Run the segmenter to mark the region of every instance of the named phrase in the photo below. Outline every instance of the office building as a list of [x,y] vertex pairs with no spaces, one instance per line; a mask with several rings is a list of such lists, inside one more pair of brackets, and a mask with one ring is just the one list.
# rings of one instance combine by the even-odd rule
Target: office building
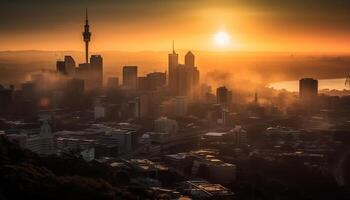
[[222,107],[226,107],[230,106],[230,105],[232,101],[232,92],[228,90],[224,85],[223,87],[221,87],[217,88],[216,94],[217,98],[217,103],[221,105]]
[[22,148],[30,149],[29,150],[42,156],[46,156],[51,155],[56,153],[54,144],[53,135],[51,131],[51,128],[47,121],[48,120],[45,120],[42,125],[40,129],[40,132],[35,134],[31,133],[24,133],[24,132],[17,134],[10,134],[6,135],[6,136],[9,141],[15,142]]
[[195,58],[194,54],[190,51],[185,55],[185,65],[189,67],[195,67]]
[[135,131],[118,129],[114,129],[112,130],[107,132],[102,138],[101,142],[104,144],[111,146],[118,146],[118,152],[120,153],[124,153],[128,152],[132,150],[132,138],[134,133],[135,135]]
[[174,40],[173,43],[173,50],[171,54],[168,54],[168,83],[169,89],[172,94],[176,94],[177,81],[176,68],[177,68],[179,63],[178,62],[178,55],[175,51],[174,46]]
[[43,155],[50,155],[55,153],[54,143],[53,139],[53,135],[51,129],[51,128],[47,120],[45,120],[42,125],[40,131],[41,145],[40,154]]
[[9,89],[5,88],[4,87],[0,85],[0,114],[2,114],[8,111],[9,111],[11,102],[12,102],[13,96],[13,89]]
[[299,81],[299,96],[301,100],[307,101],[311,101],[315,99],[317,97],[318,93],[318,80],[317,80],[310,78],[304,78],[300,80]]
[[178,122],[177,124],[176,120],[173,120],[166,117],[162,117],[155,120],[155,132],[158,132],[172,134],[176,134],[178,131]]
[[123,87],[126,89],[136,89],[137,87],[137,66],[124,66],[123,69]]
[[115,89],[119,87],[119,81],[118,77],[109,77],[107,80],[107,88],[110,89]]
[[102,89],[103,85],[103,59],[101,55],[92,55],[90,59],[90,66],[92,70],[92,75],[95,82],[96,88],[98,89]]
[[140,77],[137,77],[137,88],[138,90],[143,91],[148,90],[148,78],[144,76]]
[[184,96],[188,97],[188,100],[191,101],[198,97],[199,97],[199,71],[195,65],[195,58],[192,52],[190,51],[186,54],[185,59],[185,64],[178,64],[178,57],[173,48],[173,53],[169,55],[168,66],[169,76],[168,83],[169,89],[171,94],[178,96]]
[[76,66],[76,64],[72,56],[65,56],[64,58],[65,66],[65,70],[68,75],[74,75]]
[[166,85],[166,73],[158,72],[148,73],[147,76],[148,90],[156,90],[161,87],[165,85]]

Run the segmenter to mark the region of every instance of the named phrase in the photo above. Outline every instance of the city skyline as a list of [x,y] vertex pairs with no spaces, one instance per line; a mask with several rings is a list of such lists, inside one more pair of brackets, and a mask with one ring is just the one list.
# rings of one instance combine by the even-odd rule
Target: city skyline
[[[344,1],[321,1],[317,3],[310,1],[286,1],[282,2],[266,1],[220,1],[220,4],[214,4],[209,1],[199,1],[195,0],[187,1],[154,1],[147,3],[142,0],[137,0],[128,2],[110,1],[83,1],[78,4],[70,1],[50,2],[35,0],[30,4],[16,0],[15,1],[5,1],[1,9],[3,17],[0,21],[2,28],[0,32],[2,46],[0,50],[53,50],[51,46],[55,46],[54,50],[81,50],[82,44],[77,42],[81,23],[84,19],[82,15],[87,7],[91,16],[90,25],[94,26],[94,37],[95,43],[92,47],[93,51],[164,51],[169,49],[171,39],[175,40],[178,47],[182,49],[190,49],[206,51],[235,51],[312,52],[348,53],[350,50],[348,46],[350,30],[346,24],[350,16],[346,14],[350,4]],[[218,45],[216,37],[226,33],[230,43],[223,46]],[[15,10],[20,14],[14,15],[9,10]]]

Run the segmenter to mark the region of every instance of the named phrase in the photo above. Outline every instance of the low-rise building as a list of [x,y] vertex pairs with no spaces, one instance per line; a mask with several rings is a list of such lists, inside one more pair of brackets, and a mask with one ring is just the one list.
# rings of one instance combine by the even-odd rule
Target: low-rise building
[[201,180],[197,181],[187,181],[182,183],[181,188],[183,192],[187,195],[188,195],[194,199],[234,199],[235,197],[234,193],[225,187],[219,184],[213,184],[206,181],[202,181]]

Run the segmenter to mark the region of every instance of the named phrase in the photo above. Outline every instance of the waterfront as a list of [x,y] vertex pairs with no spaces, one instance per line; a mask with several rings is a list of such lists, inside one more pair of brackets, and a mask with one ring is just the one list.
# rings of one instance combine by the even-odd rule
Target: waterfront
[[[338,90],[342,90],[347,89],[347,86],[345,84],[345,78],[340,78],[336,79],[321,79],[318,81],[319,85],[319,90],[327,89],[334,90],[332,89]],[[292,81],[284,81],[272,83],[267,86],[278,90],[284,89],[293,92],[297,92],[299,89],[299,82],[298,80],[294,80]]]

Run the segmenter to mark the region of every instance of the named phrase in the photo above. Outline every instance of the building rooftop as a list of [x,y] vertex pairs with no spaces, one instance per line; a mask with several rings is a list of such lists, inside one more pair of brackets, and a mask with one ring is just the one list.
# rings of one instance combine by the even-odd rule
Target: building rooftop
[[204,135],[206,136],[221,137],[222,137],[222,136],[227,134],[227,132],[209,132]]
[[200,190],[210,196],[233,196],[234,194],[234,193],[225,187],[219,184],[213,184],[206,181],[187,181],[186,180],[185,185],[189,186],[189,189],[192,191]]
[[144,171],[161,171],[168,170],[168,168],[164,166],[151,161],[147,159],[133,159],[125,161],[133,167],[139,170]]

